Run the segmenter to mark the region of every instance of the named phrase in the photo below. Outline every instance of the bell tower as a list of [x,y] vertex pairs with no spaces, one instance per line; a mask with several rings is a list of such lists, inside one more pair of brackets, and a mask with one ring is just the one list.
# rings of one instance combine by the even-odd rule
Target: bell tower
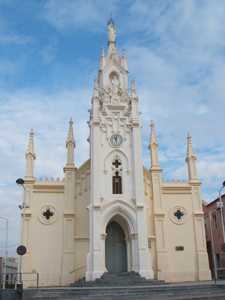
[[107,226],[113,222],[118,224],[110,229],[120,226],[126,240],[125,255],[127,262],[127,271],[135,271],[147,278],[153,278],[152,264],[148,245],[146,211],[144,196],[144,186],[141,141],[141,129],[138,106],[138,98],[134,81],[131,82],[130,89],[128,83],[128,68],[125,54],[119,55],[116,46],[116,26],[111,18],[108,23],[108,45],[107,54],[102,51],[97,79],[95,80],[90,113],[90,147],[91,169],[89,218],[89,252],[87,258],[87,265],[86,280],[93,280],[100,277],[105,272],[110,272],[110,259],[115,262],[118,257],[106,257],[106,253],[112,253],[108,239]]

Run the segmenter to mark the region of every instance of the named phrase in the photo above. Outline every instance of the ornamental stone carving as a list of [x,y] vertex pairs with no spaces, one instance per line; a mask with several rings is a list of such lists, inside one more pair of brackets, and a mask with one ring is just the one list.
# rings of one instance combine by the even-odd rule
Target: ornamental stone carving
[[178,225],[184,224],[186,222],[187,218],[187,211],[184,207],[180,206],[176,206],[172,208],[169,212],[169,217],[172,222]]
[[46,225],[49,225],[55,222],[57,217],[56,210],[54,206],[50,205],[46,205],[42,207],[40,212],[39,217],[40,222]]

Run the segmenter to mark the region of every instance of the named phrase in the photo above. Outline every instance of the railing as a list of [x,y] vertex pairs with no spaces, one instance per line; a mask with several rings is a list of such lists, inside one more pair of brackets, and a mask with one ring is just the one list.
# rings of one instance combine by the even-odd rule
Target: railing
[[23,273],[1,273],[0,276],[0,288],[12,289],[16,288],[17,284],[20,283],[20,284],[25,282],[26,286],[39,287],[39,273],[25,272]]
[[219,280],[223,279],[224,281],[225,277],[225,268],[219,267],[216,269],[217,273],[217,279]]

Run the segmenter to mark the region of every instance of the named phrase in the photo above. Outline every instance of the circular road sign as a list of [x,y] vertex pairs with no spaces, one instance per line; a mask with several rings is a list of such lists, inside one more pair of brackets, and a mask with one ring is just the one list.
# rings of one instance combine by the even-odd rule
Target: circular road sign
[[23,245],[21,245],[17,247],[17,254],[21,256],[25,255],[27,251],[26,247]]

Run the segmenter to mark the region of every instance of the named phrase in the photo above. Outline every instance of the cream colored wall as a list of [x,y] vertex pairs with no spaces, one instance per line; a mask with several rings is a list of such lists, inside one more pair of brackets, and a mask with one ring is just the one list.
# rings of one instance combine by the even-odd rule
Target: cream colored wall
[[[23,216],[23,244],[27,246],[28,252],[23,258],[23,272],[39,272],[40,285],[50,286],[53,285],[64,285],[68,280],[72,282],[80,278],[84,277],[86,269],[86,256],[88,252],[89,240],[89,221],[88,208],[90,201],[90,162],[88,159],[80,168],[76,170],[76,177],[74,201],[74,211],[75,215],[74,230],[74,235],[72,240],[68,240],[70,224],[67,225],[65,222],[73,221],[73,216],[68,216],[64,219],[65,198],[64,189],[64,182],[37,181],[32,185],[26,186],[25,198],[27,203],[29,203],[29,209],[25,209]],[[53,223],[46,224],[41,217],[43,206],[53,206],[56,212],[56,217]],[[25,279],[25,286],[34,286],[36,282],[30,282],[26,279],[36,277],[28,275]],[[73,262],[68,265],[67,260],[70,259],[67,255],[73,255]],[[73,250],[68,252],[67,249]],[[66,255],[66,261],[64,256]]]
[[77,177],[76,183],[75,206],[75,238],[74,236],[75,242],[75,268],[74,270],[75,280],[85,277],[86,265],[86,257],[88,252],[89,246],[89,216],[88,207],[90,203],[90,160],[88,160],[77,170],[76,179]]
[[[196,258],[195,239],[193,223],[192,204],[192,199],[191,188],[187,185],[185,190],[183,184],[179,185],[175,184],[170,187],[174,190],[163,190],[163,199],[165,206],[165,214],[166,230],[165,235],[168,239],[168,263],[167,278],[171,281],[193,281],[197,279],[196,272]],[[174,209],[176,206],[185,208],[187,212],[184,223],[182,224],[176,224],[173,220],[171,215],[175,214],[174,213]],[[184,251],[176,251],[176,246],[180,246],[184,247]]]
[[[148,235],[151,246],[149,250],[152,256],[154,276],[157,279],[162,279],[168,282],[178,282],[202,280],[211,280],[209,269],[208,261],[206,257],[206,245],[204,229],[201,225],[203,216],[201,209],[195,210],[196,205],[196,201],[201,201],[196,197],[197,193],[189,182],[167,182],[159,181],[161,187],[154,190],[158,193],[153,196],[153,189],[151,176],[151,172],[144,168],[144,174],[145,192],[148,223]],[[184,221],[179,224],[173,214],[177,208],[181,208],[185,211]],[[176,251],[177,246],[185,247],[183,251]],[[160,208],[155,202],[157,198],[160,203]],[[200,197],[199,191],[197,196]]]
[[[29,217],[26,217],[24,221],[24,242],[27,246],[28,252],[23,259],[23,272],[38,272],[40,276],[40,285],[52,285],[61,284],[62,239],[63,219],[62,213],[63,209],[63,185],[57,186],[51,186],[50,184],[36,183],[34,187],[30,201],[30,213]],[[48,225],[42,222],[41,213],[41,209],[46,205],[50,205],[55,207],[56,213],[56,218],[54,223]],[[25,284],[31,285],[36,283],[26,281]]]
[[143,169],[144,179],[145,196],[147,217],[146,219],[148,223],[147,225],[148,231],[148,237],[149,251],[151,255],[152,261],[152,266],[154,274],[154,278],[156,279],[157,278],[157,274],[156,269],[157,269],[156,250],[156,244],[154,226],[154,222],[153,209],[152,204],[153,206],[152,197],[152,191],[151,184],[150,171],[145,168]]

